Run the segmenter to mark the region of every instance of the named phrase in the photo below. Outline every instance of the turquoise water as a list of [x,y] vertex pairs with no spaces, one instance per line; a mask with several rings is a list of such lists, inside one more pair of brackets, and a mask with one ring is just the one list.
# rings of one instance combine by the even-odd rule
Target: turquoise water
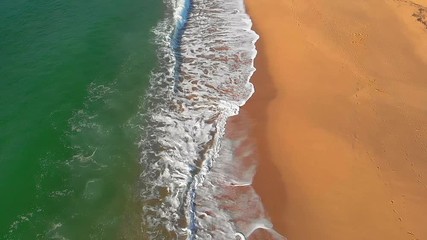
[[133,238],[139,235],[141,216],[135,188],[139,172],[138,130],[140,105],[149,82],[149,74],[156,64],[156,60],[152,29],[162,16],[164,10],[161,1],[153,0],[93,0],[87,1],[41,0],[2,0],[0,4],[0,239],[106,239]]

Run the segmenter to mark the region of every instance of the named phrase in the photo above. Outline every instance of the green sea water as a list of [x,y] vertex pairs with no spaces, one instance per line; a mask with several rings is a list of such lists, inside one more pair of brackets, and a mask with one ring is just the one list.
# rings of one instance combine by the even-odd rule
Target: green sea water
[[162,16],[163,9],[162,2],[157,0],[76,0],[72,1],[58,0],[0,0],[0,239],[134,239],[139,233],[141,220],[139,203],[135,188],[139,172],[138,127],[141,102],[149,82],[150,71],[157,65],[152,29]]

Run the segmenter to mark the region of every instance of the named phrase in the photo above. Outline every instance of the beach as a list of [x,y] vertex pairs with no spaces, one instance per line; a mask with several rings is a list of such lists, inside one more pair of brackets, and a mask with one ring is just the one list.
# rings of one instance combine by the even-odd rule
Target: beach
[[88,1],[4,1],[0,10],[0,221],[0,239],[133,239],[156,240],[181,239],[219,239],[284,240],[340,240],[427,239],[427,0],[372,0],[353,1],[331,0],[204,0]]
[[255,87],[255,93],[241,110],[241,117],[249,116],[253,123],[251,136],[256,145],[259,161],[257,172],[253,184],[263,203],[276,231],[291,240],[378,239],[427,239],[427,94],[427,1],[376,0],[372,1],[309,0],[305,1],[246,0],[246,6],[260,39],[257,43],[258,54],[255,64],[257,70],[251,80]]

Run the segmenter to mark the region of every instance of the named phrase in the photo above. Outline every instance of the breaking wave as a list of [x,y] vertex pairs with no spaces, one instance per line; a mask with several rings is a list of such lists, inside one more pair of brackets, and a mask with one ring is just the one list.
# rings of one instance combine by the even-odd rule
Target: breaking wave
[[249,80],[255,70],[253,62],[256,55],[255,43],[258,38],[257,34],[251,30],[252,23],[245,11],[243,0],[166,0],[167,12],[165,18],[154,28],[158,50],[159,67],[153,72],[144,105],[143,116],[145,120],[140,144],[141,156],[140,194],[143,201],[143,224],[141,228],[145,239],[246,239],[257,229],[266,229],[271,239],[284,239],[272,229],[272,225],[266,217],[260,200],[251,185],[256,165],[253,152],[248,147],[245,154],[235,154],[236,150],[241,148],[245,134],[241,133],[238,138],[231,138],[225,134],[225,127],[228,118],[238,113],[239,109],[250,97],[254,90]]

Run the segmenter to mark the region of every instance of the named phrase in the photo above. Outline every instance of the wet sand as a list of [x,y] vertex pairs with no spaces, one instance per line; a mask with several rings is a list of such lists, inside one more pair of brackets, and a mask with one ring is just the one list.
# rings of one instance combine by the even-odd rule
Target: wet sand
[[417,1],[374,0],[370,1],[316,0],[295,1],[290,0],[246,0],[247,7],[260,38],[256,63],[257,71],[252,80],[257,91],[243,108],[240,117],[249,117],[253,122],[252,137],[256,144],[260,161],[254,185],[263,202],[276,230],[291,240],[414,239],[427,239],[427,17],[427,0]]

